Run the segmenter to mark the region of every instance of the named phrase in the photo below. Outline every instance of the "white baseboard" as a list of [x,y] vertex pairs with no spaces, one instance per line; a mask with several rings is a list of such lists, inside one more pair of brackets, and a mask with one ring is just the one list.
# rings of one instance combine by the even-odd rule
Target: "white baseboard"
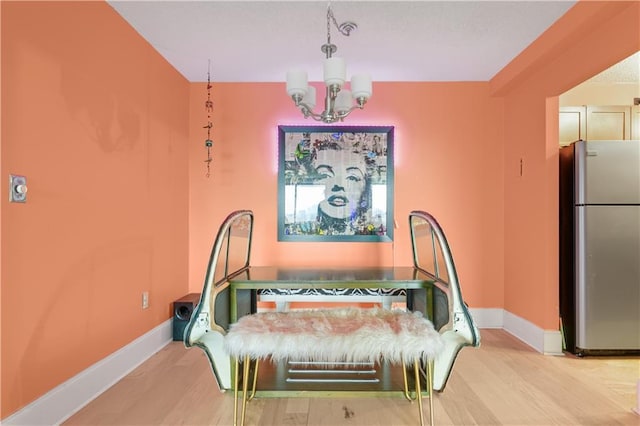
[[513,335],[539,352],[549,355],[563,355],[562,344],[562,337],[559,330],[544,330],[536,325],[526,320],[503,309],[497,308],[470,308],[470,311],[478,328],[501,328]]
[[499,308],[468,308],[473,318],[475,323],[478,328],[488,328],[490,329],[503,328],[504,318],[504,310]]
[[[172,340],[172,320],[167,320],[144,335],[60,385],[14,414],[1,421],[1,425],[27,425],[31,426],[42,425],[58,425],[67,419],[165,346]],[[559,331],[544,330],[534,324],[500,308],[471,308],[470,311],[478,328],[491,329],[502,328],[539,352],[551,355],[562,355],[561,335]]]
[[67,419],[165,346],[172,340],[172,320],[167,320],[134,341],[88,368],[55,388],[14,414],[1,421],[1,425],[58,425]]
[[549,355],[563,355],[562,348],[562,337],[559,330],[545,330],[530,322],[507,311],[504,311],[504,320],[503,329],[524,342],[539,352]]

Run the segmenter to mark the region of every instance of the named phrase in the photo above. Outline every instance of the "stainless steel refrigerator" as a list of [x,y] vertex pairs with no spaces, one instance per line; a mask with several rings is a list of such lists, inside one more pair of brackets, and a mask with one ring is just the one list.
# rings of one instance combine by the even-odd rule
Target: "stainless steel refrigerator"
[[560,149],[560,242],[560,312],[566,350],[581,355],[640,353],[640,141],[578,141]]

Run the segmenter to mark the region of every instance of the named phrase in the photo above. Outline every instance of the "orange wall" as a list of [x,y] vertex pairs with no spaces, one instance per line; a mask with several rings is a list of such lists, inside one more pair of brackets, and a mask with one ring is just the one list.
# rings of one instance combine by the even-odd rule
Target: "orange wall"
[[[511,64],[500,72],[491,82],[494,93],[503,96],[505,104],[505,213],[505,275],[504,309],[528,320],[547,330],[558,328],[558,95],[640,50],[640,2],[581,1]],[[519,164],[522,159],[525,173],[519,176]]]
[[[222,219],[233,209],[250,208],[257,214],[253,264],[321,265],[410,265],[407,213],[413,209],[429,210],[442,222],[454,252],[466,300],[473,307],[501,307],[545,329],[557,329],[557,95],[640,48],[638,2],[581,2],[544,36],[489,83],[375,83],[374,96],[365,111],[356,111],[346,124],[396,126],[395,216],[398,224],[395,243],[277,243],[276,125],[281,124],[316,124],[301,118],[284,93],[283,84],[214,84],[214,140],[212,177],[205,178],[205,84],[189,84],[103,2],[2,2],[2,77],[0,164],[2,180],[10,173],[27,175],[30,190],[27,204],[9,204],[6,186],[0,184],[1,371],[2,419],[169,318],[171,302],[189,291],[200,291],[212,240]],[[141,311],[140,296],[145,289],[151,292],[151,308]],[[522,177],[519,173],[520,158],[525,166]]]
[[395,125],[395,217],[397,224],[394,243],[308,243],[277,242],[277,126],[285,124],[317,124],[302,117],[287,96],[282,83],[262,84],[223,84],[214,82],[212,92],[214,101],[213,162],[211,178],[205,178],[205,166],[206,112],[204,108],[207,84],[193,84],[191,90],[191,129],[203,129],[191,133],[189,149],[190,163],[190,291],[200,292],[213,239],[223,218],[234,209],[252,209],[255,215],[255,235],[252,253],[252,265],[336,266],[341,265],[412,265],[407,217],[410,211],[417,209],[430,211],[440,220],[449,239],[457,264],[466,300],[474,307],[501,307],[503,303],[503,172],[502,101],[489,96],[489,83],[374,83],[374,95],[364,111],[355,111],[344,123],[350,125]]
[[[2,386],[1,415],[2,419],[170,318],[171,302],[188,292],[188,198],[187,151],[189,116],[189,84],[104,2],[2,2],[2,29],[1,231],[1,376]],[[8,203],[7,180],[10,173],[27,175],[29,191],[27,204]],[[141,292],[150,291],[150,309],[141,309]]]

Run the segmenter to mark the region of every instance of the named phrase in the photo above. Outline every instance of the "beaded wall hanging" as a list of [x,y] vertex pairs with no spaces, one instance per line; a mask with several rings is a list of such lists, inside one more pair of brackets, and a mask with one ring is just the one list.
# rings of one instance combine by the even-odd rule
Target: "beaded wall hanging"
[[207,137],[205,141],[205,146],[207,150],[207,159],[203,161],[206,163],[206,178],[210,177],[210,170],[211,164],[213,160],[211,154],[211,149],[213,145],[213,142],[211,138],[211,130],[213,126],[211,119],[211,115],[213,111],[213,103],[211,99],[211,89],[212,87],[210,79],[210,60],[209,65],[207,77],[207,99],[205,103],[205,107],[207,114],[207,124],[203,128],[207,128]]

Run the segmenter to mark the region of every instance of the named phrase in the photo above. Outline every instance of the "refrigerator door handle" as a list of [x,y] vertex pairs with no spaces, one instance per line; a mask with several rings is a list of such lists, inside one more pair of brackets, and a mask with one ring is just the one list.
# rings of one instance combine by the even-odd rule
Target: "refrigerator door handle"
[[586,323],[586,292],[585,286],[587,281],[586,272],[586,267],[587,261],[586,256],[587,244],[586,231],[586,206],[576,206],[574,211],[575,217],[575,262],[574,266],[575,270],[575,290],[576,336],[576,342],[578,345],[585,341],[586,336],[584,324]]
[[584,204],[586,201],[586,191],[585,187],[586,179],[586,142],[581,142],[574,144],[574,188],[575,204]]

